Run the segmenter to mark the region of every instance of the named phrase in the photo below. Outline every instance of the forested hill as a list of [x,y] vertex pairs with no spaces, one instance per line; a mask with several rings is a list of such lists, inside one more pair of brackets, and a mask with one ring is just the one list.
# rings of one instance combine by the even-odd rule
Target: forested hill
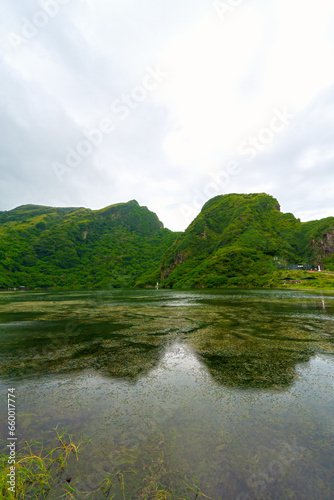
[[266,286],[279,284],[278,268],[295,264],[302,264],[312,266],[325,265],[329,269],[334,270],[334,217],[316,221],[303,223],[291,213],[281,213],[279,202],[274,198],[266,194],[231,194],[214,197],[205,204],[201,212],[163,257],[161,272],[165,287],[213,287],[236,286]]
[[24,286],[31,288],[42,287],[90,288],[121,287],[129,287],[145,282],[152,273],[151,279],[159,279],[159,266],[162,255],[180,234],[165,229],[155,214],[133,200],[127,203],[122,203],[110,206],[104,209],[95,211],[83,208],[57,208],[32,205],[21,206],[13,210],[0,213],[0,288]]
[[292,214],[281,212],[279,202],[267,194],[230,194],[215,197],[207,202],[198,216],[183,233],[176,233],[164,228],[157,216],[146,207],[140,206],[135,200],[110,206],[96,211],[84,208],[57,208],[32,205],[26,205],[7,212],[0,212],[0,288],[4,289],[24,286],[32,289],[44,287],[81,288],[112,288],[142,286],[153,286],[158,280],[162,287],[278,286],[282,279],[279,268],[300,264],[311,266],[323,266],[334,271],[334,217],[303,223]]

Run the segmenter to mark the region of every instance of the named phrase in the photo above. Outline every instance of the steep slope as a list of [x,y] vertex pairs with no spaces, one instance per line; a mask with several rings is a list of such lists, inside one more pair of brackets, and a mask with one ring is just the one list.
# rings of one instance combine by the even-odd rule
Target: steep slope
[[272,283],[273,275],[277,268],[277,262],[287,262],[291,264],[312,263],[316,260],[316,249],[320,250],[318,239],[319,228],[322,223],[322,233],[329,223],[327,220],[303,224],[290,213],[281,213],[278,200],[266,194],[252,194],[246,195],[230,194],[215,197],[206,203],[198,217],[193,221],[185,232],[164,255],[161,268],[161,276],[165,287],[192,287],[196,286],[213,287],[234,285],[245,286],[261,286]]
[[275,286],[281,284],[283,275],[277,270],[280,265],[302,264],[326,266],[327,270],[334,270],[334,217],[303,223],[289,213],[281,213],[279,203],[274,197],[263,194],[233,194],[218,196],[208,201],[200,213],[183,234],[166,230],[155,214],[135,201],[117,204],[95,211],[84,208],[58,208],[33,205],[26,205],[7,212],[0,212],[0,288],[29,287],[95,288],[151,286],[160,280],[163,287]]
[[121,203],[96,211],[83,208],[57,208],[32,205],[22,206],[7,212],[0,212],[0,288],[21,286],[34,287],[122,287],[133,286],[144,274],[144,282],[152,272],[151,281],[159,277],[156,272],[162,255],[180,233],[174,233],[164,228],[156,215],[133,200],[127,203]]
[[325,266],[329,270],[334,270],[334,217],[329,217],[324,219],[303,223],[296,233],[296,250],[304,260],[309,260],[313,261],[315,266],[321,265]]

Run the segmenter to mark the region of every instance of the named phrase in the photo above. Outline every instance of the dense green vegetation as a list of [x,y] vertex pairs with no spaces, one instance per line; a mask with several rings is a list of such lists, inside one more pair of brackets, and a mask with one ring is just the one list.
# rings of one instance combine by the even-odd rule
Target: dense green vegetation
[[54,208],[29,205],[20,207],[10,211],[0,213],[0,288],[25,286],[30,288],[49,287],[80,288],[132,287],[143,276],[144,282],[151,273],[155,280],[162,254],[174,241],[178,234],[165,229],[157,216],[145,207],[140,207],[135,200],[128,203],[114,205],[101,210],[95,211],[82,208]]
[[[334,248],[331,244],[331,236],[334,232],[334,218],[304,223],[289,213],[281,213],[278,201],[274,198],[265,194],[251,194],[247,195],[232,194],[215,197],[207,202],[198,216],[165,254],[162,263],[162,272],[164,287],[199,287],[250,286],[260,287],[265,286],[278,286],[286,281],[287,272],[278,268],[288,264],[317,265],[324,262],[329,270],[334,262],[333,256]],[[302,274],[298,273],[298,280],[303,279]],[[324,233],[328,235],[324,244]]]
[[[286,271],[279,268],[288,265],[326,266],[326,271],[334,271],[334,217],[303,223],[291,213],[281,213],[277,199],[265,194],[230,194],[215,197],[207,202],[198,216],[183,233],[175,233],[164,228],[156,215],[134,201],[113,205],[104,209],[95,211],[83,208],[58,208],[30,205],[22,206],[7,212],[0,212],[0,288],[16,288],[20,286],[31,288],[51,287],[68,288],[109,288],[153,286],[158,280],[165,287],[220,287],[241,286],[248,287],[279,286],[290,281]],[[322,280],[329,284],[329,277],[322,278],[313,276],[312,286],[318,286]],[[298,280],[306,279],[299,273]]]

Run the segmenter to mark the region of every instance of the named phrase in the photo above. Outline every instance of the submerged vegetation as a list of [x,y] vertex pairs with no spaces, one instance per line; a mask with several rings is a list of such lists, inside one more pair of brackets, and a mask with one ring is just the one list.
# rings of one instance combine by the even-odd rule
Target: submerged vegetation
[[[16,388],[19,403],[18,420],[18,437],[28,441],[17,447],[17,498],[27,499],[138,500],[190,500],[210,498],[216,500],[241,497],[275,499],[280,498],[331,499],[333,442],[332,356],[334,351],[333,294],[297,293],[287,290],[214,290],[183,291],[165,290],[111,290],[103,291],[2,293],[0,297],[0,352],[1,394],[5,393],[9,383]],[[1,480],[3,489],[7,466],[5,452],[1,459],[4,471]],[[7,398],[0,396],[0,413],[5,415]],[[48,431],[58,426],[67,432],[54,435]],[[6,435],[5,421],[0,423],[2,437]]]
[[[168,491],[159,481],[167,473],[163,450],[164,438],[162,434],[152,437],[152,442],[147,459],[147,470],[135,470],[134,451],[122,450],[122,457],[119,461],[119,471],[109,473],[105,471],[103,479],[97,477],[95,486],[89,485],[88,491],[83,491],[83,482],[77,470],[71,463],[73,456],[79,461],[79,455],[83,448],[82,441],[55,428],[56,437],[45,447],[42,441],[24,442],[17,457],[14,478],[12,482],[16,486],[10,486],[9,481],[10,470],[5,442],[1,443],[3,449],[0,453],[0,498],[7,500],[33,500],[52,499],[56,500],[87,499],[108,499],[121,498],[125,500],[135,499],[133,494],[127,495],[128,490],[136,490],[136,500],[190,500],[190,498],[212,498],[201,492],[197,478],[193,478],[193,484],[188,484],[184,480],[179,488],[189,492],[194,492],[195,496],[181,497],[172,490]],[[116,450],[110,455],[120,456],[120,452]],[[136,484],[140,476],[143,476],[140,483]],[[85,446],[90,445],[87,441]]]
[[[155,290],[135,291],[114,290],[103,292],[66,292],[59,294],[52,292],[16,294],[6,293],[1,295],[0,312],[1,335],[0,358],[0,373],[8,379],[28,380],[32,377],[46,373],[51,375],[79,373],[84,370],[94,370],[105,376],[121,380],[138,381],[157,367],[170,343],[176,341],[189,344],[216,381],[230,387],[238,386],[264,389],[273,386],[285,388],[293,383],[296,364],[310,359],[316,348],[326,353],[334,334],[333,323],[329,317],[321,317],[321,322],[308,318],[301,324],[295,322],[294,318],[283,318],[275,313],[289,311],[290,301],[288,292],[282,291],[268,303],[259,296],[235,296],[233,289],[224,295],[210,295],[210,291],[201,291],[194,293],[182,292],[180,296],[174,297],[178,292],[164,290],[157,294]],[[302,312],[305,304],[313,300],[311,295],[310,300],[294,298],[294,307],[298,313]],[[319,298],[312,310],[323,312],[323,305]],[[326,305],[327,310],[331,313],[333,309]]]
[[60,433],[55,428],[56,436],[53,442],[53,446],[45,448],[42,442],[34,441],[29,444],[26,440],[16,457],[14,480],[12,482],[15,486],[9,484],[9,476],[11,467],[8,465],[7,442],[3,442],[3,450],[0,455],[0,464],[1,468],[0,477],[0,487],[1,497],[8,500],[12,499],[25,500],[32,499],[57,498],[73,498],[73,493],[77,492],[70,486],[71,478],[65,478],[64,473],[71,455],[73,453],[78,460],[78,453],[81,443],[74,444],[73,440],[73,436]]
[[[94,211],[83,208],[57,208],[28,205],[6,212],[0,212],[0,289],[24,287],[31,288],[80,289],[152,287],[158,282],[165,288],[273,287],[288,286],[286,278],[291,282],[304,279],[302,274],[296,275],[298,279],[292,281],[284,267],[302,265],[315,268],[320,266],[328,272],[334,271],[334,217],[303,223],[291,213],[281,213],[278,200],[266,194],[229,194],[215,197],[206,203],[201,212],[183,233],[176,233],[164,228],[156,215],[134,201],[113,205],[104,209]],[[311,287],[333,288],[334,275],[313,274]]]

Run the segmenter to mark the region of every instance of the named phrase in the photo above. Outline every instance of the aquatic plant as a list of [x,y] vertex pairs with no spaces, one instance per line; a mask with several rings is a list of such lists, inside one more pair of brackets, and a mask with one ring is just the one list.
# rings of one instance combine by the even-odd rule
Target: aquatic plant
[[82,444],[81,440],[75,444],[72,435],[61,433],[55,428],[56,435],[52,446],[45,447],[42,441],[33,441],[31,444],[25,441],[23,446],[19,451],[16,458],[15,491],[9,490],[8,477],[10,468],[6,451],[1,451],[0,460],[1,469],[0,476],[0,488],[1,498],[6,499],[44,499],[48,497],[52,491],[57,490],[57,498],[73,498],[76,491],[70,484],[71,478],[64,475],[70,456],[73,455],[78,459],[78,452]]
[[[96,485],[96,489],[89,491],[83,491],[75,486],[70,484],[72,479],[67,471],[70,459],[73,455],[78,462],[78,453],[91,441],[87,439],[83,445],[83,439],[77,440],[73,435],[58,431],[57,427],[53,429],[57,435],[46,448],[41,440],[29,442],[25,441],[16,458],[15,484],[14,491],[9,489],[8,478],[10,471],[5,440],[1,444],[3,448],[0,452],[0,499],[9,500],[24,500],[59,499],[92,498],[104,498],[112,500],[115,496],[120,494],[123,500],[129,500],[134,497],[126,495],[125,474],[128,478],[137,476],[142,471],[137,471],[132,468],[122,472],[111,473]],[[179,496],[173,491],[168,491],[158,480],[162,472],[166,473],[163,463],[163,458],[151,457],[151,466],[147,469],[146,479],[143,484],[138,497],[142,500],[191,500],[190,497]],[[197,478],[194,478],[194,485],[184,484],[184,488],[193,494],[191,498],[203,498],[212,499],[201,492]],[[163,439],[158,443],[156,450],[160,449],[164,436],[159,436]]]

